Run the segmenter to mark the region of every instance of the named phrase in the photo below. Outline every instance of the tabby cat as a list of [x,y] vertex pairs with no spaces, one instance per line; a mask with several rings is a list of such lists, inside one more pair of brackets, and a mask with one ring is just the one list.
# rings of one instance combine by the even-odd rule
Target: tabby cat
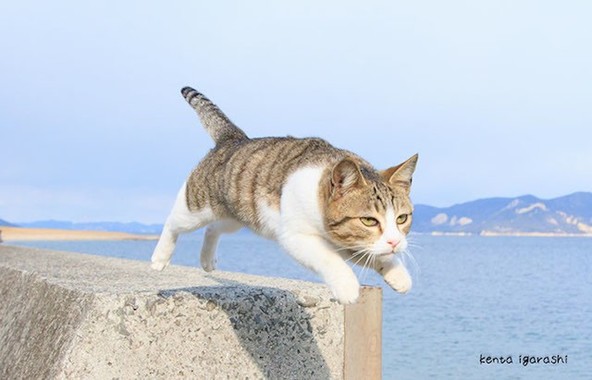
[[353,153],[334,147],[324,140],[316,138],[272,137],[251,139],[239,128],[233,124],[219,108],[203,95],[190,87],[182,88],[183,97],[197,111],[202,123],[215,142],[215,146],[196,167],[181,188],[152,257],[152,268],[162,271],[169,263],[179,235],[207,225],[201,253],[201,266],[208,272],[215,269],[215,254],[220,234],[233,232],[245,226],[265,237],[276,240],[293,258],[322,277],[330,288],[336,300],[343,304],[354,303],[359,295],[359,282],[348,262],[370,267],[377,271],[394,290],[405,294],[411,287],[412,281],[400,258],[401,254],[407,247],[406,236],[410,230],[413,207],[409,197],[410,187],[418,156],[413,156],[401,164],[383,171],[377,171],[367,162]]

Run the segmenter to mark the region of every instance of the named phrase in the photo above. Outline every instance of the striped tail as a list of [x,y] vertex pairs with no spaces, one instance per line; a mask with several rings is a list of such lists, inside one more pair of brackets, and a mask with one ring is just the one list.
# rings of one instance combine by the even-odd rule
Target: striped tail
[[190,87],[184,87],[181,92],[186,101],[195,109],[203,125],[217,145],[232,141],[240,141],[248,139],[248,136],[229,119],[217,106],[201,93]]

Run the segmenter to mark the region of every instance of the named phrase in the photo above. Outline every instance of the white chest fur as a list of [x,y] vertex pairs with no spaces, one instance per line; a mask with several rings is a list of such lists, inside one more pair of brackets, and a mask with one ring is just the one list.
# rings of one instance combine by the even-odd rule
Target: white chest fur
[[282,233],[289,233],[300,232],[318,234],[323,232],[323,221],[318,199],[318,192],[319,184],[324,168],[320,167],[307,167],[299,169],[288,177],[283,187],[279,210],[269,204],[266,200],[262,199],[257,202],[257,210],[260,227],[257,231],[260,235],[277,241]]
[[324,171],[324,167],[306,167],[299,169],[289,176],[282,190],[281,205],[281,228],[279,233],[290,233],[323,234],[323,217],[319,202],[319,184]]

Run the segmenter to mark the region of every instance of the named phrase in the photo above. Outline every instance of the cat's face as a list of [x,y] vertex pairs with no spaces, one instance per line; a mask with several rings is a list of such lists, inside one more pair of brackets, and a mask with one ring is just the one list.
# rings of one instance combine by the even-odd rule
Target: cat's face
[[359,256],[363,266],[364,257],[388,255],[403,251],[407,248],[406,236],[410,230],[412,219],[413,206],[409,198],[411,179],[417,160],[417,154],[400,165],[378,173],[359,166],[353,160],[345,159],[336,165],[331,174],[330,189],[325,211],[325,227],[331,241],[344,252]]

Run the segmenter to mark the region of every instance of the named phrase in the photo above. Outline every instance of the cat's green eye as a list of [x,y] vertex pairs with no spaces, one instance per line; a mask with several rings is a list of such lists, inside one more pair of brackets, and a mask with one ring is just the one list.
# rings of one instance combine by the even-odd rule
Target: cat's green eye
[[408,219],[408,214],[402,214],[398,216],[396,220],[397,224],[404,224]]
[[370,227],[377,226],[379,223],[377,219],[370,217],[361,217],[360,220],[365,226]]

